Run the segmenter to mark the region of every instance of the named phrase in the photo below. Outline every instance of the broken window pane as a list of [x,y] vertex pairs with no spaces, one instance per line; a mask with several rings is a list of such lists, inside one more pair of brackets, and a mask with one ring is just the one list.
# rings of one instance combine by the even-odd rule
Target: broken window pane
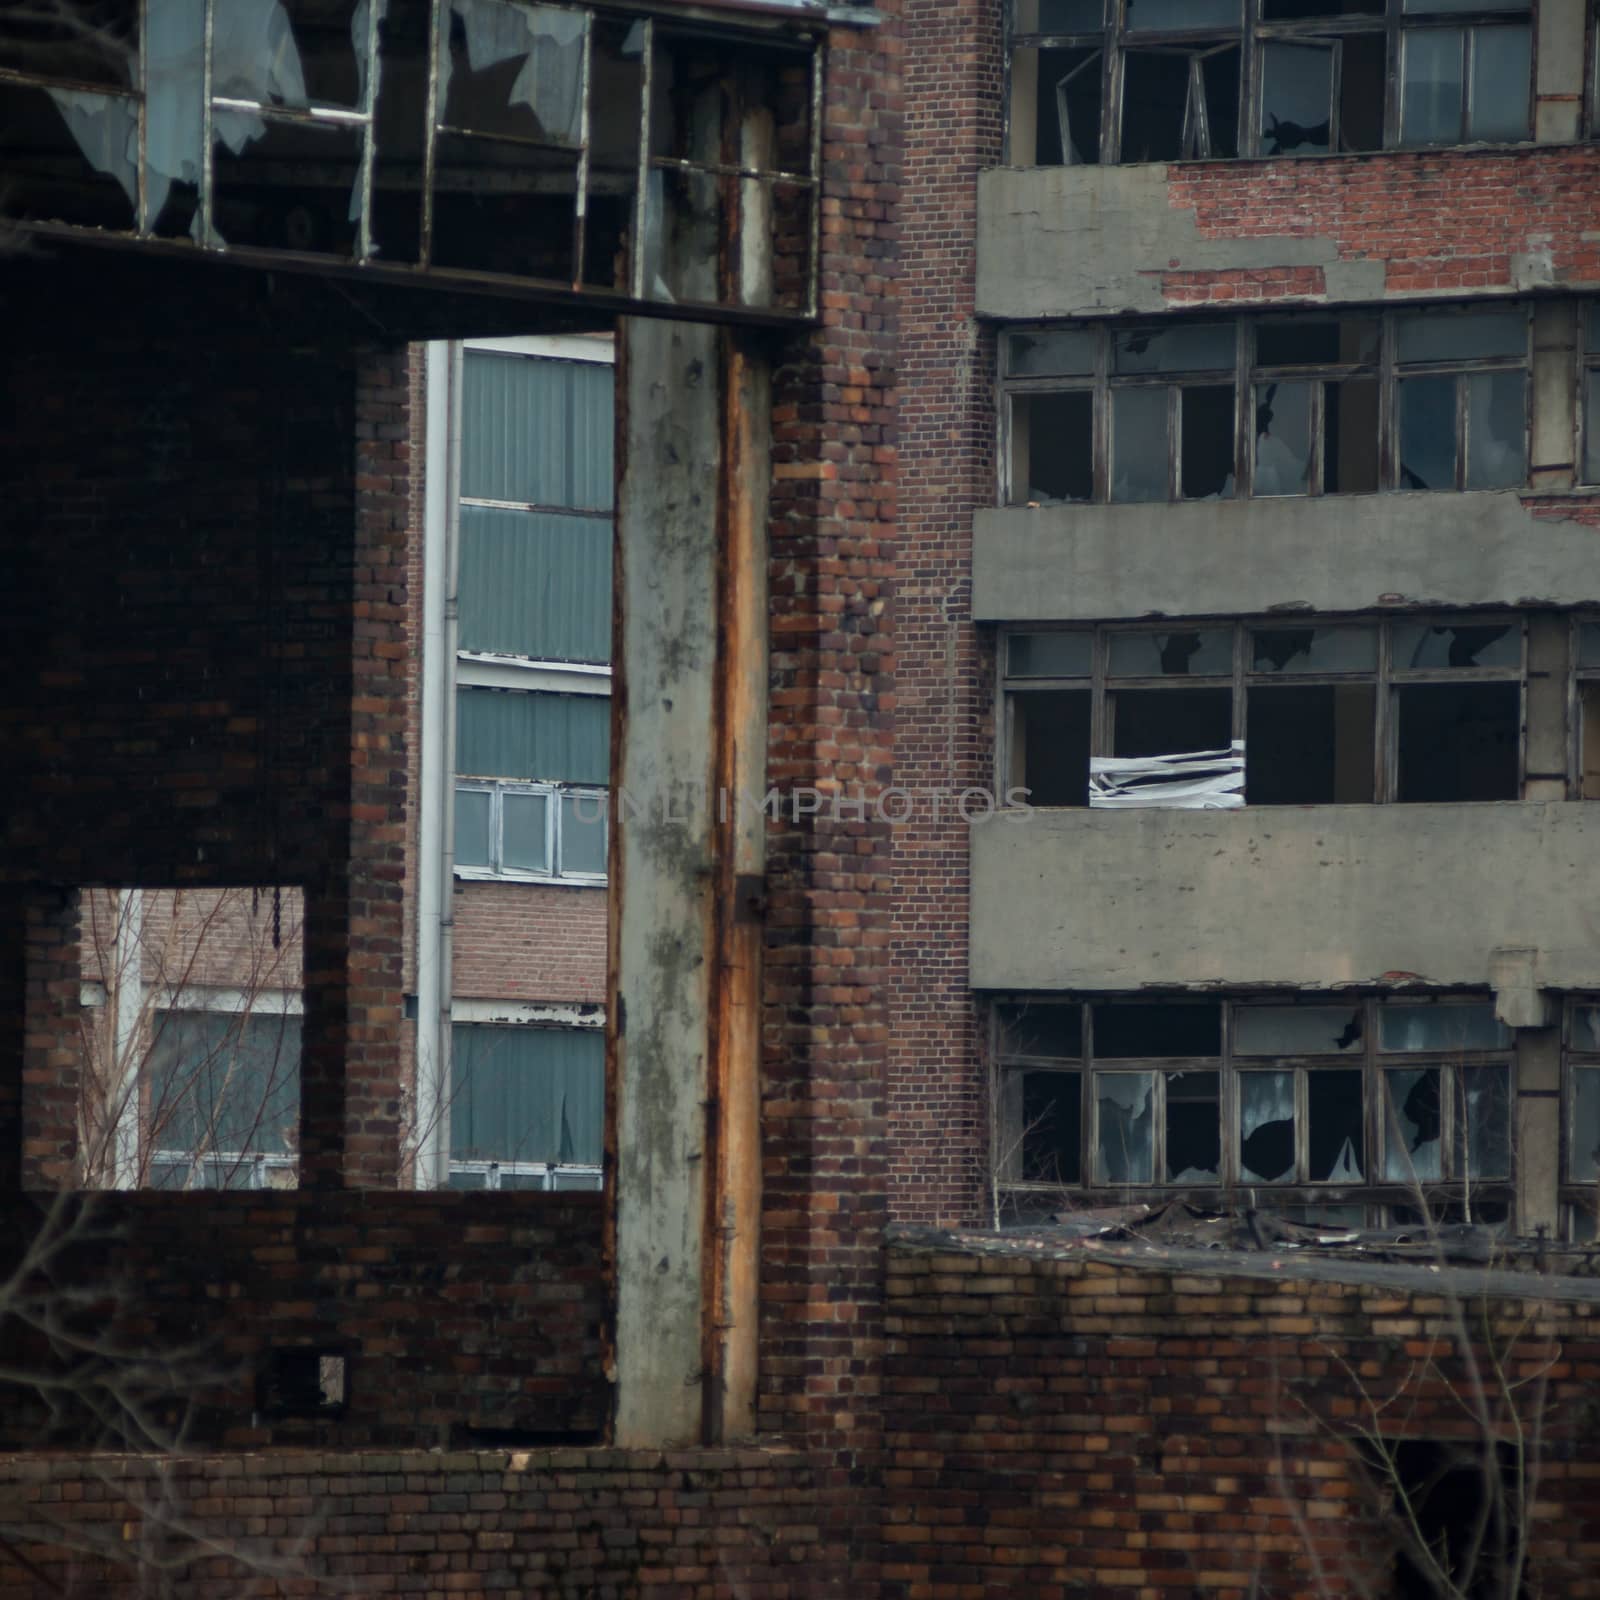
[[507,792],[502,795],[502,869],[547,872],[551,867],[547,846],[546,822],[548,798],[545,794]]
[[1241,63],[1241,50],[1235,46],[1208,51],[1199,57],[1206,114],[1207,144],[1192,153],[1219,159],[1232,159],[1238,155],[1238,129]]
[[1571,1044],[1574,1050],[1600,1053],[1600,1006],[1583,1005],[1572,1008],[1572,1021]]
[[0,82],[0,121],[6,139],[5,208],[8,215],[33,217],[122,231],[135,226],[137,197],[138,103],[128,97],[75,90],[49,90]]
[[572,153],[491,139],[441,133],[437,140],[432,252],[435,264],[564,283],[572,282],[578,158]]
[[1237,26],[1239,19],[1238,0],[1127,0],[1127,26],[1129,31]]
[[1252,630],[1250,668],[1255,672],[1308,673],[1370,671],[1376,668],[1377,652],[1376,630],[1369,627],[1299,627]]
[[998,1008],[1001,1054],[1008,1056],[1019,1055],[1060,1059],[1078,1059],[1082,1053],[1082,1007],[1076,1003],[1044,1003],[1005,1004]]
[[1262,496],[1306,494],[1309,490],[1312,461],[1311,442],[1311,383],[1273,382],[1254,386],[1254,462],[1253,493]]
[[1011,634],[1008,644],[1007,673],[1015,677],[1077,677],[1090,675],[1092,660],[1092,637],[1088,632],[1053,631],[1031,634]]
[[1249,805],[1365,804],[1374,800],[1376,688],[1368,683],[1367,684],[1254,686],[1247,690],[1246,794]]
[[1240,1179],[1248,1183],[1292,1182],[1296,1174],[1295,1125],[1295,1074],[1291,1071],[1247,1071],[1238,1075],[1240,1122]]
[[1215,1183],[1220,1175],[1221,1151],[1220,1128],[1220,1073],[1213,1071],[1168,1072],[1165,1076],[1166,1181],[1176,1183]]
[[562,144],[576,144],[580,125],[580,83],[584,21],[582,13],[499,0],[449,0],[448,48],[441,52],[439,93],[443,111],[441,122],[454,128]]
[[1104,1004],[1093,1007],[1094,1054],[1101,1058],[1209,1057],[1221,1055],[1221,1011],[1216,1003],[1201,1004],[1139,1005]]
[[[1048,49],[1035,52],[1017,52],[1017,56],[1031,54],[1034,58],[1036,104],[1034,120],[1035,165],[1096,164],[1100,161],[1100,143],[1104,52],[1098,49]],[[1014,80],[1019,93],[1024,84],[1020,73]]]
[[1129,50],[1123,54],[1124,83],[1121,134],[1121,158],[1124,163],[1169,162],[1183,159],[1185,125],[1189,113],[1190,69],[1188,52],[1143,51]]
[[1456,1176],[1469,1180],[1507,1177],[1510,1170],[1510,1107],[1508,1070],[1502,1066],[1473,1066],[1457,1069],[1460,1098],[1456,1123]]
[[1097,1133],[1096,1178],[1097,1182],[1147,1184],[1153,1180],[1153,1106],[1155,1074],[1143,1073],[1096,1073],[1095,1078]]
[[1600,1177],[1600,1068],[1574,1067],[1571,1074],[1572,1087],[1568,1178],[1576,1182],[1593,1181]]
[[1270,156],[1328,153],[1331,147],[1330,129],[1334,58],[1333,46],[1319,43],[1295,44],[1272,42],[1262,45],[1262,117],[1260,154]]
[[1308,1145],[1308,1180],[1313,1182],[1358,1183],[1364,1178],[1364,1074],[1358,1070],[1317,1070],[1307,1073]]
[[1467,137],[1473,140],[1523,140],[1530,137],[1531,30],[1526,26],[1472,29],[1472,72]]
[[1112,392],[1111,499],[1117,502],[1151,502],[1167,500],[1169,453],[1167,426],[1168,392],[1165,388],[1123,388]]
[[1456,1052],[1508,1048],[1511,1036],[1508,1029],[1495,1018],[1492,1004],[1398,1004],[1380,1006],[1379,1049],[1385,1052],[1410,1051],[1447,1051]]
[[[292,73],[280,67],[273,72],[272,101],[286,105],[361,108],[365,93],[369,13],[368,0],[284,0],[284,6],[273,4],[217,5],[215,26],[220,29],[226,13],[236,8],[253,13],[263,55],[283,63],[293,58],[298,69]],[[380,21],[386,7],[378,0]],[[225,95],[230,92],[218,86],[214,92]]]
[[1075,1072],[1030,1072],[1022,1075],[1021,1177],[1024,1182],[1076,1185],[1080,1180],[1081,1112],[1080,1075]]
[[1383,1073],[1387,1097],[1384,1137],[1384,1178],[1395,1182],[1435,1181],[1441,1177],[1441,1134],[1440,1067],[1415,1069],[1388,1069]]
[[1468,406],[1466,489],[1490,489],[1512,487],[1526,480],[1525,448],[1526,430],[1525,374],[1515,371],[1472,374],[1466,378]]
[[1091,693],[1085,690],[1032,692],[1012,696],[1010,782],[1027,790],[1029,803],[1035,806],[1084,806],[1088,805]]
[[1113,333],[1113,371],[1118,374],[1175,373],[1211,370],[1230,370],[1234,367],[1236,344],[1234,323],[1224,321],[1137,328]]
[[1448,491],[1455,487],[1456,381],[1453,377],[1436,376],[1402,379],[1399,384],[1400,489]]
[[1232,694],[1228,688],[1171,690],[1120,690],[1110,697],[1113,726],[1112,755],[1120,757],[1159,756],[1198,751],[1226,751],[1231,741]]
[[1009,335],[1006,342],[1009,375],[1016,376],[1088,375],[1094,371],[1097,339],[1096,332],[1088,329],[1039,330]]
[[1382,32],[1347,35],[1341,42],[1340,85],[1340,105],[1338,147],[1341,152],[1377,151],[1383,147],[1387,68],[1387,41]]
[[1521,357],[1527,353],[1528,319],[1524,310],[1493,310],[1465,312],[1449,311],[1419,312],[1396,317],[1396,357],[1402,363]]
[[1391,635],[1394,669],[1477,668],[1520,668],[1522,663],[1522,636],[1520,626],[1514,623],[1462,623],[1396,622]]
[[1013,503],[1044,503],[1091,500],[1094,492],[1093,447],[1093,394],[1087,389],[1013,396],[1012,403]]
[[348,257],[356,255],[360,197],[358,182],[363,140],[359,129],[347,126],[267,121],[254,113],[214,112],[213,227],[226,243]]
[[457,788],[455,795],[454,818],[454,862],[457,867],[491,867],[490,832],[490,816],[491,796],[487,791]]
[[1457,143],[1461,136],[1465,29],[1406,29],[1402,43],[1401,145],[1414,147]]
[[1323,493],[1373,493],[1379,489],[1379,386],[1376,379],[1349,379],[1324,383],[1323,460]]
[[1232,632],[1226,628],[1194,631],[1149,633],[1116,631],[1110,635],[1109,671],[1112,676],[1123,677],[1229,675],[1232,670]]
[[1477,683],[1457,685],[1405,685],[1395,691],[1398,720],[1398,800],[1405,802],[1516,800],[1519,796],[1520,685],[1513,683]]
[[1587,483],[1600,482],[1600,370],[1589,370],[1584,373],[1584,438],[1583,481]]
[[1234,1013],[1234,1052],[1243,1055],[1306,1055],[1361,1051],[1363,1008],[1358,1004],[1342,1006],[1240,1006]]
[[1231,386],[1184,387],[1181,392],[1181,494],[1185,499],[1231,498],[1234,492],[1235,389]]
[[638,126],[642,100],[643,32],[634,21],[596,19],[592,25],[589,101],[589,159],[584,283],[625,290],[629,282],[628,242],[632,232],[638,148]]

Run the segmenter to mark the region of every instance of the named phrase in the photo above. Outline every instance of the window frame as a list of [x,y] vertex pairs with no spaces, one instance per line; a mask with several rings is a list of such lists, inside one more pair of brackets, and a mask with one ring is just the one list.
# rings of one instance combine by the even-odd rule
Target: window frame
[[[1372,1221],[1415,1206],[1418,1186],[1429,1200],[1514,1206],[1518,1172],[1516,1136],[1517,1066],[1514,1034],[1492,1049],[1384,1050],[1379,1037],[1380,1012],[1418,1007],[1493,1008],[1493,996],[1458,990],[1438,995],[1308,993],[1297,997],[1241,994],[1223,998],[1192,994],[1148,999],[1127,994],[988,994],[987,1038],[995,1113],[991,1167],[997,1188],[1015,1209],[1032,1198],[1058,1201],[1067,1192],[1080,1204],[1160,1203],[1183,1195],[1216,1201],[1247,1196],[1252,1204],[1290,1208],[1361,1204]],[[1150,1009],[1201,1003],[1220,1007],[1219,1050],[1217,1056],[1097,1057],[1094,1051],[1095,1009],[1118,1005]],[[1076,1073],[1079,1080],[1079,1179],[1069,1184],[1022,1177],[1026,1130],[1019,1125],[1023,1078],[1030,1072]],[[1442,1177],[1413,1184],[1385,1177],[1390,1135],[1385,1072],[1396,1068],[1441,1070],[1439,1150]],[[1253,1071],[1292,1071],[1295,1075],[1295,1178],[1284,1182],[1242,1178],[1240,1074]],[[1363,1178],[1358,1182],[1308,1179],[1310,1073],[1358,1069],[1362,1075]],[[1218,1073],[1219,1173],[1216,1183],[1163,1181],[1167,1078],[1178,1071]],[[1099,1122],[1098,1075],[1110,1072],[1154,1073],[1150,1154],[1152,1182],[1102,1179],[1097,1170]],[[1350,1052],[1241,1053],[1237,1048],[1237,1018],[1244,1010],[1345,1007],[1361,1017],[1360,1045]],[[1504,1069],[1507,1167],[1505,1175],[1479,1179],[1456,1170],[1463,1071],[1480,1067]],[[1053,1057],[1005,1049],[1003,1014],[1008,1008],[1080,1007],[1078,1057]]]
[[[1442,493],[1467,491],[1471,472],[1471,379],[1502,372],[1522,374],[1522,478],[1507,488],[1526,489],[1532,469],[1533,305],[1525,299],[1467,305],[1348,308],[1279,313],[1231,313],[1224,317],[1006,324],[997,343],[997,504],[1003,509],[1039,505],[1159,504],[1163,501],[1115,498],[1114,396],[1125,390],[1152,387],[1168,389],[1165,504],[1181,501],[1182,431],[1177,421],[1183,388],[1232,384],[1234,424],[1231,494],[1202,498],[1251,499],[1327,499],[1322,434],[1314,425],[1310,442],[1312,481],[1302,494],[1256,493],[1257,445],[1255,391],[1261,382],[1314,384],[1313,425],[1321,414],[1328,382],[1369,381],[1377,383],[1377,489],[1333,492],[1340,499],[1351,493]],[[1017,399],[1031,396],[1088,392],[1091,396],[1091,498],[1033,501],[1017,482]],[[1400,399],[1404,383],[1423,378],[1455,379],[1454,468],[1449,487],[1407,487],[1402,476]],[[1401,326],[1417,318],[1467,317],[1516,310],[1524,323],[1521,352],[1515,355],[1401,360],[1397,351]],[[1234,368],[1116,373],[1115,350],[1117,340],[1191,327],[1231,327],[1234,333]],[[1379,345],[1377,361],[1270,363],[1258,359],[1262,328],[1329,322],[1378,323]],[[1096,340],[1091,372],[1045,376],[1012,374],[1012,338],[1084,331]]]
[[[1344,803],[1403,804],[1399,799],[1399,692],[1414,685],[1516,682],[1519,686],[1517,765],[1518,794],[1526,790],[1527,770],[1528,614],[1498,611],[1493,613],[1406,613],[1388,617],[1323,614],[1229,619],[1195,619],[1165,626],[1146,620],[1092,624],[1004,624],[997,632],[996,709],[996,793],[1003,796],[1023,782],[1016,769],[1015,694],[1088,690],[1090,697],[1090,757],[1113,755],[1113,720],[1106,703],[1109,695],[1128,690],[1180,693],[1184,688],[1229,688],[1232,698],[1231,739],[1243,741],[1248,756],[1248,700],[1250,688],[1292,685],[1306,687],[1371,683],[1374,687],[1374,793],[1371,801]],[[1445,626],[1458,623],[1471,626],[1511,626],[1518,630],[1519,666],[1410,668],[1393,665],[1393,629],[1408,626]],[[1251,633],[1275,629],[1331,631],[1342,627],[1368,629],[1375,633],[1375,667],[1350,671],[1260,672],[1251,667]],[[1172,674],[1156,677],[1113,674],[1110,668],[1111,645],[1115,636],[1220,632],[1232,630],[1231,670],[1226,674]],[[1091,637],[1089,676],[1021,676],[1009,670],[1011,641],[1017,637],[1066,633]],[[1510,803],[1503,801],[1458,801],[1462,804]],[[1245,807],[1251,806],[1246,784]]]
[[[1572,1145],[1576,1132],[1576,1074],[1581,1070],[1600,1071],[1600,1048],[1582,1048],[1576,1041],[1576,1015],[1579,1010],[1600,1005],[1600,995],[1575,994],[1567,996],[1561,1020],[1561,1060],[1559,1134],[1559,1191],[1564,1235],[1568,1240],[1593,1239],[1600,1224],[1600,1162],[1595,1179],[1580,1179],[1573,1175]],[[1580,1234],[1579,1217],[1588,1218],[1587,1234]]]
[[[1126,22],[1126,0],[1106,0],[1101,29],[1075,33],[1024,31],[1017,25],[1018,0],[1008,0],[1004,20],[1004,161],[1013,165],[1014,59],[1017,50],[1101,50],[1100,160],[1095,165],[1121,165],[1125,57],[1130,49],[1190,53],[1192,62],[1207,43],[1222,49],[1236,44],[1240,52],[1240,85],[1235,157],[1187,151],[1171,160],[1299,159],[1405,150],[1456,149],[1472,145],[1513,146],[1536,142],[1537,6],[1519,8],[1486,4],[1472,11],[1407,12],[1403,0],[1387,0],[1382,13],[1274,21],[1262,17],[1262,0],[1240,0],[1236,24],[1189,29],[1131,30]],[[1329,150],[1267,153],[1262,147],[1265,49],[1275,42],[1331,45]],[[1404,143],[1402,136],[1404,52],[1408,35],[1451,29],[1463,31],[1462,100],[1458,140],[1438,143]],[[1518,26],[1528,28],[1527,134],[1521,139],[1471,139],[1473,60],[1480,28]],[[1336,149],[1344,39],[1357,34],[1384,38],[1383,138],[1374,151]],[[1600,84],[1599,58],[1589,76]]]
[[[455,777],[455,793],[487,793],[490,797],[490,865],[465,865],[454,861],[454,840],[450,841],[455,877],[467,881],[507,881],[563,884],[582,887],[604,886],[608,880],[606,871],[595,873],[567,869],[564,864],[563,833],[563,799],[598,800],[602,812],[596,823],[602,827],[609,847],[609,790],[608,786],[525,780],[498,779],[463,775]],[[503,866],[504,799],[508,794],[545,797],[546,860],[551,864],[545,871]]]
[[[1600,485],[1600,300],[1589,300],[1580,307],[1576,341],[1577,387],[1576,403],[1577,423],[1574,465],[1575,486],[1589,488]],[[1594,404],[1590,403],[1590,381],[1594,383]],[[1594,463],[1593,473],[1589,471],[1591,455]]]

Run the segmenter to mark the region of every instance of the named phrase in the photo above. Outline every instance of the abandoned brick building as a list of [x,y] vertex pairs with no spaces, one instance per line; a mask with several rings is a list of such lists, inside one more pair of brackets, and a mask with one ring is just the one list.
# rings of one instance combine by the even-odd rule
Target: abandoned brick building
[[[0,29],[5,405],[0,461],[13,666],[0,710],[0,1187],[21,1269],[5,1279],[0,1574],[8,1592],[294,1592],[807,1595],[1418,1593],[1391,1503],[1475,1437],[1511,1489],[1464,1496],[1550,1594],[1585,1595],[1600,1539],[1591,1255],[1600,1144],[1600,949],[1583,866],[1600,756],[1600,309],[1595,16],[1584,0],[1067,0],[560,6],[493,0],[133,0],[35,15]],[[1177,1200],[1274,1212],[1276,1257],[1096,1224],[999,1240],[956,1229]],[[1352,1243],[1359,1229],[1434,1221],[1527,1240],[1495,1277]],[[1408,1404],[1381,1473],[1356,1429],[1393,1392]]]

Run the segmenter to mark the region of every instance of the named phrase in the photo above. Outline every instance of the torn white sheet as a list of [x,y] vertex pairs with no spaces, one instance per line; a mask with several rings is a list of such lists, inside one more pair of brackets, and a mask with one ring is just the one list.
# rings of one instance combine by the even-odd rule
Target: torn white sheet
[[1232,809],[1244,806],[1244,742],[1235,739],[1228,750],[1202,751],[1147,757],[1090,757],[1089,807],[1102,809],[1165,808],[1192,809]]

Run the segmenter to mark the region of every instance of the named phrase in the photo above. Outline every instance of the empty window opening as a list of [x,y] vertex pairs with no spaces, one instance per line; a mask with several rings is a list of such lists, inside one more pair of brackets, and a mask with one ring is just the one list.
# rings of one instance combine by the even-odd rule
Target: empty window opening
[[1256,685],[1247,690],[1246,791],[1250,804],[1263,805],[1350,804],[1370,802],[1374,796],[1376,692],[1372,685],[1325,684],[1298,686]]
[[1398,1544],[1394,1570],[1394,1593],[1401,1600],[1429,1600],[1443,1589],[1469,1600],[1499,1600],[1528,1593],[1525,1585],[1512,1582],[1523,1557],[1520,1547],[1527,1484],[1520,1483],[1512,1447],[1489,1440],[1453,1441],[1406,1439],[1367,1447],[1368,1464],[1391,1501],[1391,1517]]
[[1017,697],[1012,709],[1010,785],[1028,790],[1030,803],[1037,806],[1082,806],[1088,803],[1091,715],[1091,697],[1088,691],[1047,692]]
[[1410,802],[1515,800],[1518,796],[1521,689],[1516,683],[1471,683],[1456,685],[1429,684],[1403,685],[1396,690],[1397,728],[1397,801]]
[[268,1351],[257,1381],[256,1409],[266,1416],[279,1419],[336,1417],[343,1414],[348,1404],[348,1355],[342,1351],[312,1348],[276,1348]]
[[1076,1184],[1080,1179],[1081,1097],[1078,1073],[1035,1072],[1022,1074],[1022,1129],[1021,1174],[1023,1182],[1066,1185]]
[[1017,487],[1017,498],[1027,503],[1042,504],[1065,501],[1088,501],[1094,499],[1093,452],[1093,393],[1087,390],[1020,396],[1010,417],[1013,431],[1012,481]]
[[1195,689],[1179,690],[1119,690],[1111,697],[1113,718],[1112,754],[1119,757],[1155,756],[1227,749],[1231,739],[1231,693],[1227,689]]

